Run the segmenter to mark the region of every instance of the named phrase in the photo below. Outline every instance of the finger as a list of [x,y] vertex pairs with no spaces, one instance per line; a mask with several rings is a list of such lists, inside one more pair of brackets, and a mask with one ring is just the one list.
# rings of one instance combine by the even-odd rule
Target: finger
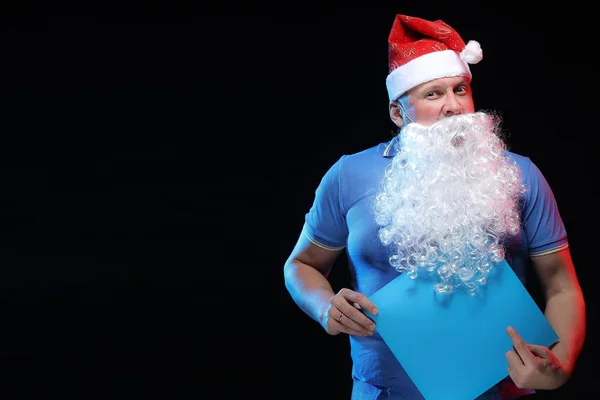
[[368,299],[368,297],[360,293],[347,289],[341,289],[340,294],[351,304],[356,303],[362,308],[374,315],[378,314],[378,311],[375,305],[372,301]]
[[531,351],[528,346],[521,337],[516,331],[515,329],[509,326],[506,330],[513,344],[515,350],[518,354],[522,360],[524,364],[529,364],[535,361],[535,357]]
[[355,326],[360,329],[365,329],[371,332],[375,330],[375,323],[368,317],[360,311],[352,306],[348,305],[341,305],[340,311],[344,316],[342,321],[349,326]]
[[338,324],[347,327],[353,331],[360,332],[364,335],[371,335],[374,330],[374,324],[369,319],[370,325],[368,326],[362,325],[362,324],[354,320],[348,316],[341,312],[337,320]]
[[[361,311],[356,308],[355,304],[358,304],[361,308],[365,308],[364,302],[360,302],[361,297],[366,299],[365,296],[357,292],[347,289],[342,289],[338,294],[331,299],[331,304],[334,306],[349,319],[359,325],[361,329],[366,329],[372,332],[375,330],[375,323]],[[353,301],[353,299],[358,300],[360,301]]]
[[357,336],[363,336],[361,337],[373,335],[369,332],[363,329],[364,330],[356,330],[344,325],[343,325],[339,327],[339,331],[347,334]]
[[523,361],[516,351],[512,350],[506,352],[505,356],[508,362],[509,366],[514,368],[525,365]]

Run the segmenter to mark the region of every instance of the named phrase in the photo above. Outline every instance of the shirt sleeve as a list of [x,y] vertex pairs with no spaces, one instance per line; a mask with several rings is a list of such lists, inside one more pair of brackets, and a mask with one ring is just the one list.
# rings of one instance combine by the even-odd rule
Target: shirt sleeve
[[313,244],[326,249],[333,250],[337,250],[345,248],[347,240],[348,232],[346,221],[345,212],[343,208],[342,178],[343,170],[342,165],[346,156],[343,156],[331,166],[322,178],[315,192],[313,203],[309,211],[305,216],[305,222],[303,228],[303,232]]
[[540,170],[531,160],[529,160],[528,167],[524,174],[527,188],[526,199],[524,213],[524,226],[530,254],[530,256],[537,256],[552,253],[560,250],[568,246],[567,233],[563,222],[560,215],[557,203],[550,186]]

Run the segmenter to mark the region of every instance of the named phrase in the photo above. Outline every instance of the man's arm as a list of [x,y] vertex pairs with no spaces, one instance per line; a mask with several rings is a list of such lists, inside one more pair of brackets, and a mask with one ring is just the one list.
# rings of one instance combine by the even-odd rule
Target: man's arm
[[284,277],[286,288],[295,302],[306,314],[319,323],[329,334],[334,335],[344,333],[361,336],[372,335],[375,329],[375,324],[358,309],[362,308],[368,309],[373,315],[377,313],[375,307],[367,297],[350,289],[341,289],[336,295],[327,279],[328,274],[336,259],[344,250],[333,250],[318,246],[310,241],[305,235],[301,234],[299,239],[284,266]]
[[295,303],[311,318],[320,323],[323,317],[323,313],[329,303],[329,301],[335,294],[327,278],[329,272],[335,261],[343,250],[332,250],[323,248],[311,243],[305,235],[301,234],[293,250],[284,266],[284,280],[287,289]]
[[566,369],[569,377],[572,373],[577,359],[583,346],[586,330],[586,315],[584,298],[575,270],[569,248],[554,253],[532,257],[532,261],[540,281],[546,304],[545,309],[545,315],[559,336],[559,341],[552,350]]

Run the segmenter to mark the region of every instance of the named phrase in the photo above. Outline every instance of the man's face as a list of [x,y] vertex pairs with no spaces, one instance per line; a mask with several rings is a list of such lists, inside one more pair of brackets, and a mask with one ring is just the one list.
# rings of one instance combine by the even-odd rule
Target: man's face
[[430,126],[437,121],[450,116],[474,112],[474,104],[469,80],[465,77],[452,77],[448,78],[441,78],[428,82],[422,84],[413,88],[404,96],[400,100],[400,102],[407,113],[410,119],[403,121],[403,125],[412,122],[416,122],[426,126]]

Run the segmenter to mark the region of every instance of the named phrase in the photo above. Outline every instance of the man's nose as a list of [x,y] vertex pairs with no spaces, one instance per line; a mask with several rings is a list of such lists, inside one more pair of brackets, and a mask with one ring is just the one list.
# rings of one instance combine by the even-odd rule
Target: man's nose
[[462,113],[462,108],[455,94],[454,93],[446,96],[446,100],[442,111],[444,115],[444,116],[448,116],[457,115]]

